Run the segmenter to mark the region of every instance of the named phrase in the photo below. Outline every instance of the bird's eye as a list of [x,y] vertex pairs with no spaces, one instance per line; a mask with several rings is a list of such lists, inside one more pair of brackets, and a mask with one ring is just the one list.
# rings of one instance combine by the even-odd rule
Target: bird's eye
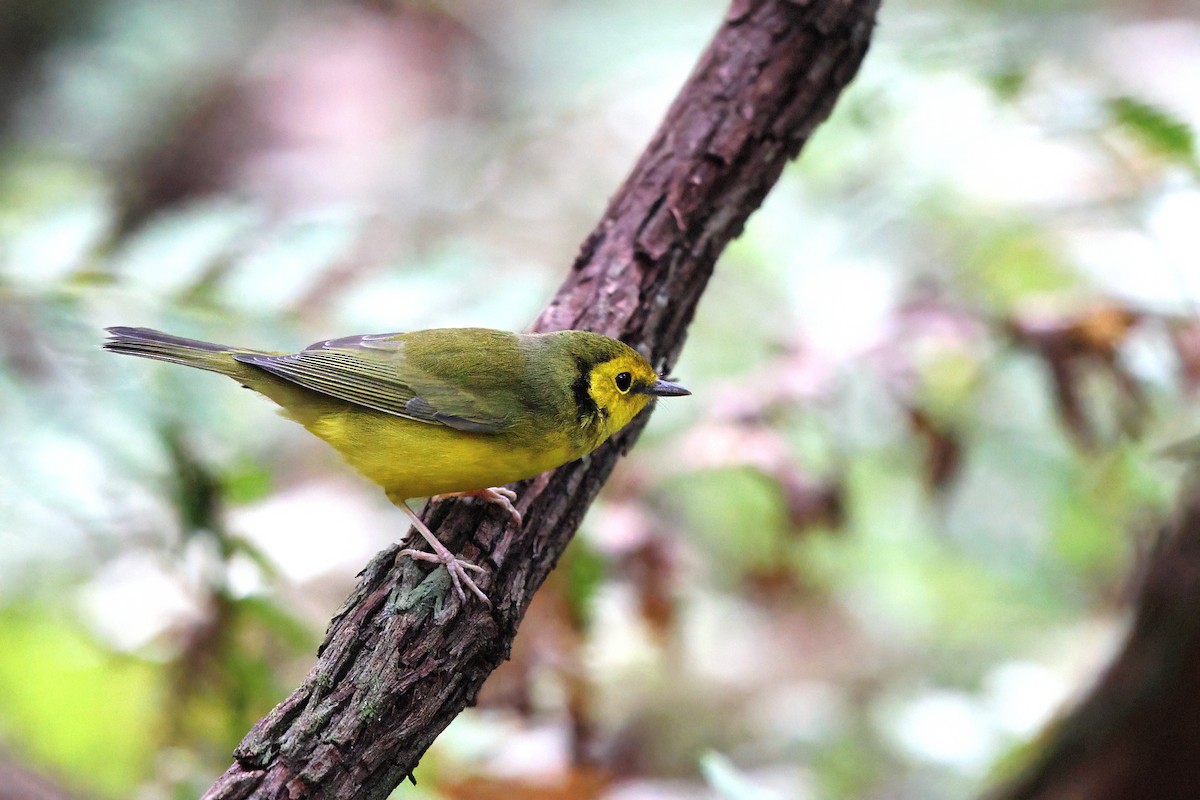
[[632,383],[632,375],[628,372],[621,372],[614,377],[615,384],[617,388],[622,394],[626,393],[630,390]]

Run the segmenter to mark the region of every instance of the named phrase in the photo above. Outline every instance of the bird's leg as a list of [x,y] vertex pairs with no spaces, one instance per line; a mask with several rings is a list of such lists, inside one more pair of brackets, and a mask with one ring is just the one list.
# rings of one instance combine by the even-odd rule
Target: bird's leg
[[467,572],[485,573],[484,569],[467,561],[458,558],[449,551],[428,528],[419,517],[404,501],[396,503],[409,517],[413,526],[433,549],[433,553],[408,548],[400,551],[396,557],[408,556],[414,559],[439,563],[446,567],[454,589],[462,601],[467,602],[463,587],[464,584],[490,608],[491,602]]
[[522,516],[513,503],[517,498],[516,491],[503,487],[492,487],[483,489],[464,492],[449,493],[437,495],[430,499],[435,501],[453,497],[477,497],[487,502],[493,503],[499,506],[507,512],[512,520],[519,526],[522,522]]

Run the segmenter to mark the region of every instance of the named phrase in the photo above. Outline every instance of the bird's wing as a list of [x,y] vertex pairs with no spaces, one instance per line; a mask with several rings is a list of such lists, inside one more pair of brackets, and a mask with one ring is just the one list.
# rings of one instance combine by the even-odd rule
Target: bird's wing
[[371,409],[421,422],[444,425],[458,430],[481,433],[493,433],[505,429],[512,421],[498,397],[486,397],[480,392],[472,392],[462,380],[454,381],[417,367],[405,358],[405,342],[400,334],[374,334],[339,338],[316,343],[301,352],[290,354],[236,353],[232,356],[240,362],[253,365],[304,388]]

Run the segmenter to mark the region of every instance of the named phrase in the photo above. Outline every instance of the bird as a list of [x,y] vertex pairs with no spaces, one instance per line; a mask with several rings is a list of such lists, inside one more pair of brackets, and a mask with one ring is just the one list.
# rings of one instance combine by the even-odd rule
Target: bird
[[487,606],[491,603],[473,578],[486,570],[449,552],[407,503],[423,497],[474,496],[502,506],[519,525],[514,491],[502,487],[586,456],[638,415],[654,398],[690,395],[685,387],[659,376],[643,355],[621,341],[581,329],[521,334],[485,328],[445,328],[340,337],[317,342],[296,353],[234,347],[177,336],[149,328],[114,326],[102,346],[107,351],[169,362],[222,374],[276,402],[283,414],[335,448],[354,469],[382,488],[390,501],[403,511],[433,552],[408,548],[397,554],[443,565],[461,602],[466,603],[465,586]]

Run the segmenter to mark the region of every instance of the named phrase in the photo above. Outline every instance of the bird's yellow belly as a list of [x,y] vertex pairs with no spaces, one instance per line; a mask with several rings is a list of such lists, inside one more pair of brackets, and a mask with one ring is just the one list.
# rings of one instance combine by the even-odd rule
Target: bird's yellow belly
[[318,415],[315,419],[300,420],[311,432],[330,443],[359,472],[385,489],[394,500],[474,490],[501,485],[528,478],[582,456],[587,451],[571,447],[565,437],[522,434],[511,432],[488,434],[463,432],[444,426],[413,421],[401,417],[363,410],[354,409]]

